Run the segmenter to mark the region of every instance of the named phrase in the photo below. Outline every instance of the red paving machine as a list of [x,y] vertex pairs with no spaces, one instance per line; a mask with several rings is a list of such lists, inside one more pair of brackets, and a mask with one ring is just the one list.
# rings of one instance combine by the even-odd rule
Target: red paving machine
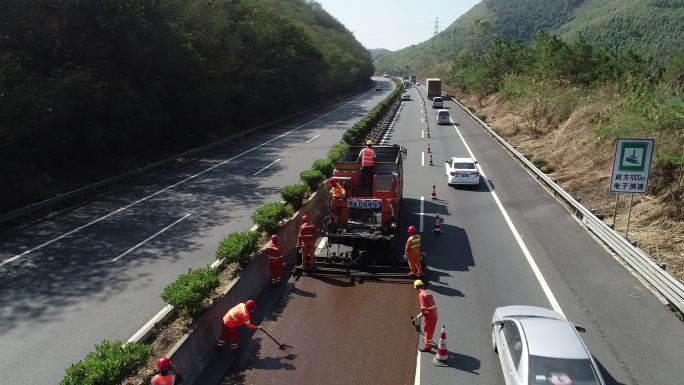
[[371,185],[363,185],[360,163],[356,161],[363,146],[351,146],[343,156],[334,163],[335,167],[333,177],[345,190],[344,196],[328,197],[328,215],[324,219],[322,227],[327,233],[327,237],[317,243],[316,266],[319,273],[340,273],[354,276],[397,277],[408,277],[408,269],[406,261],[402,258],[404,249],[395,249],[398,227],[403,185],[403,161],[406,156],[406,149],[397,145],[373,145],[376,155]]

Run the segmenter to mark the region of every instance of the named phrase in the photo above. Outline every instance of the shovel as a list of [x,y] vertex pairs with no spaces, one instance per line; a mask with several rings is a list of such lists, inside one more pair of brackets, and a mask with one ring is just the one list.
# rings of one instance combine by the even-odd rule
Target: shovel
[[422,336],[425,337],[425,336],[422,332],[419,325],[415,323],[415,319],[412,317],[410,317],[411,321],[411,323],[414,327],[417,333],[418,333]]
[[284,350],[287,348],[292,348],[292,346],[282,343],[281,343],[278,341],[264,329],[263,328],[259,328],[259,330],[260,330],[264,333],[272,340],[278,345],[280,350]]

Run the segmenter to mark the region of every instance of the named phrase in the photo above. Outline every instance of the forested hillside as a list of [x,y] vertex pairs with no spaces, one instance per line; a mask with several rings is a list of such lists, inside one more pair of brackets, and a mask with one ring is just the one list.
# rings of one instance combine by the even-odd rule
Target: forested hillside
[[448,72],[452,60],[465,48],[481,50],[488,36],[497,35],[507,39],[531,40],[535,33],[540,30],[561,35],[566,41],[574,41],[582,37],[590,44],[615,50],[619,53],[625,53],[631,50],[643,57],[651,57],[660,64],[665,64],[674,53],[684,51],[684,0],[483,0],[437,36],[425,42],[382,56],[376,60],[376,68],[381,71],[403,74],[408,71],[424,77],[430,75],[440,75]]
[[304,0],[181,0],[29,1],[9,0],[4,2],[0,14],[0,184],[4,187],[0,196],[0,212],[41,199],[208,142],[293,112],[358,88],[366,82],[373,71],[370,54],[339,22],[324,11],[317,3]]

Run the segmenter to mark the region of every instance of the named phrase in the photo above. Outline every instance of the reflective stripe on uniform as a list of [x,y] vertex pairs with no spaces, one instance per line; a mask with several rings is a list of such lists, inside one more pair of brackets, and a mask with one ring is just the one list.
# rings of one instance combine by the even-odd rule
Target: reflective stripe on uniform
[[421,309],[430,310],[435,309],[438,307],[435,305],[427,307],[421,307]]

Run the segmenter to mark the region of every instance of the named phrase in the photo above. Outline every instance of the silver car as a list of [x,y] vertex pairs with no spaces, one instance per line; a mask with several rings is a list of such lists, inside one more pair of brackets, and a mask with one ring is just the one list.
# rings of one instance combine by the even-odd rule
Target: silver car
[[492,321],[492,347],[499,356],[505,380],[507,385],[606,385],[595,362],[578,333],[582,328],[574,326],[560,314],[552,310],[529,306],[508,306],[496,308]]

